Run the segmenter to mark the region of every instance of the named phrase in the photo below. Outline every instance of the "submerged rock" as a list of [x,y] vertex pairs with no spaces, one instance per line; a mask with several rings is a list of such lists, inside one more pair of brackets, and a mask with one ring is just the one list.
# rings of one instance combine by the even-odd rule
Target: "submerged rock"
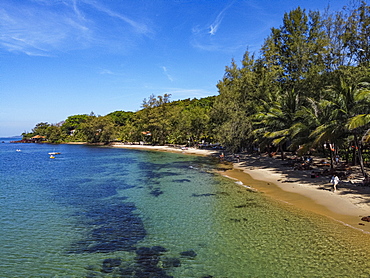
[[181,266],[181,263],[180,259],[176,258],[165,258],[162,260],[162,264],[164,268],[179,267]]
[[101,272],[105,273],[109,273],[113,272],[115,268],[119,267],[121,265],[122,261],[120,258],[108,258],[110,259],[106,259],[103,261],[102,268]]
[[160,254],[168,251],[167,250],[167,249],[161,246],[153,246],[151,249],[152,251],[158,253],[156,254]]
[[188,182],[192,182],[190,181],[192,180],[188,179],[184,178],[186,179],[175,179],[171,181],[181,183]]
[[83,220],[86,227],[91,229],[86,238],[73,244],[71,253],[106,253],[118,251],[135,251],[135,245],[147,235],[141,218],[134,214],[133,212],[136,208],[134,204],[130,203],[121,203],[117,204],[105,203],[101,205],[90,209],[85,215]]
[[137,269],[134,267],[128,267],[126,268],[120,268],[118,274],[122,277],[134,277],[133,275],[135,274]]
[[136,255],[136,260],[139,265],[145,268],[149,268],[155,266],[159,263],[161,253],[168,251],[163,247],[159,246],[155,246],[151,248],[147,247],[141,247],[137,250],[136,251],[137,257]]
[[152,195],[156,197],[157,197],[162,194],[163,194],[163,191],[158,188],[155,189],[150,192],[151,196]]
[[108,258],[110,259],[106,259],[103,261],[103,265],[109,266],[112,267],[117,267],[121,265],[122,261],[122,259],[120,258]]
[[141,247],[136,250],[136,263],[137,267],[135,271],[135,277],[145,277],[149,278],[154,277],[168,278],[173,277],[166,274],[165,270],[159,266],[160,258],[161,254],[167,251],[164,247],[158,246],[153,246],[152,248],[146,247]]
[[188,251],[181,252],[180,255],[184,257],[193,258],[197,256],[197,253],[196,252],[192,250],[188,250]]
[[194,193],[190,196],[195,197],[203,197],[214,196],[217,194],[211,193],[197,194]]
[[230,221],[237,222],[241,222],[241,220],[239,219],[234,218],[230,218]]

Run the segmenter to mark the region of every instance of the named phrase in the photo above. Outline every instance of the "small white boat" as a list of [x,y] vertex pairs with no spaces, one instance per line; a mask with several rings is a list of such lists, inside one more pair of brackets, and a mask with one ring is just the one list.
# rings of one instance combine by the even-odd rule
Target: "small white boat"
[[52,156],[54,155],[58,155],[62,153],[59,152],[49,152],[51,153],[47,153]]

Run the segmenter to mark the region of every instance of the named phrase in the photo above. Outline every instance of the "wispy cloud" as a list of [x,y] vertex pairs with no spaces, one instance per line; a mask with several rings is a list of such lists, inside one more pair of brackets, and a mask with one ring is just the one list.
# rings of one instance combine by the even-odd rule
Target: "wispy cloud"
[[29,55],[49,56],[55,50],[71,48],[72,43],[76,44],[80,38],[86,40],[89,35],[89,29],[70,15],[66,15],[62,16],[54,11],[48,9],[48,6],[36,4],[30,5],[18,5],[16,6],[4,5],[0,11],[0,17],[3,19],[0,24],[0,46],[9,51],[23,52]]
[[216,17],[212,22],[211,24],[207,24],[204,26],[203,27],[199,25],[196,26],[192,28],[192,33],[196,35],[203,35],[210,34],[211,36],[215,35],[218,30],[219,29],[223,19],[226,12],[232,5],[234,1],[232,2],[231,2],[227,5],[218,13]]
[[137,21],[135,21],[124,15],[115,12],[108,8],[104,6],[100,3],[96,1],[90,2],[92,1],[87,1],[84,3],[89,4],[97,10],[111,17],[116,18],[130,25],[137,32],[141,34],[150,34],[151,32],[150,28],[145,24]]
[[209,26],[209,32],[207,32],[211,35],[215,35],[218,30],[219,27],[221,23],[223,18],[226,11],[231,5],[233,3],[231,3],[225,7],[217,16],[213,23]]
[[[21,52],[28,55],[51,56],[56,54],[54,53],[97,46],[109,47],[109,45],[127,47],[131,46],[133,41],[137,36],[148,35],[152,34],[149,27],[146,24],[133,20],[128,16],[115,12],[104,6],[98,1],[72,0],[56,1],[34,0],[27,0],[25,1],[2,4],[0,8],[0,47],[8,51],[15,52]],[[108,24],[110,20],[117,20],[122,22],[116,30]],[[92,13],[101,13],[103,16],[92,16]],[[116,36],[109,36],[106,34],[116,33]]]
[[118,77],[127,76],[125,73],[119,71],[119,70],[117,71],[105,68],[100,68],[102,69],[98,69],[98,73],[101,75],[116,76]]
[[224,7],[221,11],[217,13],[216,17],[213,19],[212,23],[203,25],[197,25],[192,28],[192,35],[193,35],[191,43],[192,43],[193,47],[209,51],[217,51],[225,48],[216,42],[213,38],[219,30],[221,26],[221,24],[228,9],[233,5],[234,1],[232,1]]
[[99,73],[103,75],[114,75],[116,74],[112,71],[108,69],[101,69]]
[[174,81],[174,80],[170,74],[168,72],[167,68],[164,66],[162,66],[163,71],[166,76],[171,82]]
[[[262,8],[258,5],[259,1],[238,1],[232,0],[227,2],[213,17],[208,23],[198,24],[192,28],[192,35],[190,39],[190,44],[195,48],[203,51],[216,52],[223,52],[232,54],[243,49],[248,49],[253,52],[259,50],[261,43],[260,35],[269,31],[271,27],[271,21],[268,16],[262,16],[256,17]],[[234,17],[230,17],[231,13]]]

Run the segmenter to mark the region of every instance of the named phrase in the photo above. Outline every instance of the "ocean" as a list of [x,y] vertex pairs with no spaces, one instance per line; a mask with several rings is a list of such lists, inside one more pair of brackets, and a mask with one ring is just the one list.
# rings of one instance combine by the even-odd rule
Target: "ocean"
[[[248,277],[370,277],[369,244],[370,235],[362,233],[325,217],[296,209],[286,204],[272,200],[262,194],[244,187],[240,183],[215,173],[216,162],[205,157],[170,153],[77,145],[21,144],[9,143],[10,138],[0,138],[0,171],[0,277],[195,277],[243,278]],[[48,152],[60,152],[52,160]]]

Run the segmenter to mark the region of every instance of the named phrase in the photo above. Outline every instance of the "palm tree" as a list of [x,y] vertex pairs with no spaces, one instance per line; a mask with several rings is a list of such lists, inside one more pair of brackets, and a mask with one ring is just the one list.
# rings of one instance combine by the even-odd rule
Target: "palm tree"
[[282,94],[278,94],[276,101],[267,102],[263,102],[263,106],[260,107],[261,112],[257,113],[254,118],[255,127],[254,132],[259,139],[260,143],[271,144],[276,147],[281,153],[281,158],[284,159],[284,150],[283,146],[291,141],[302,129],[302,124],[295,122],[297,110],[299,112],[299,95],[293,89]]
[[[352,130],[362,127],[367,129],[370,122],[370,110],[369,106],[370,102],[370,83],[365,81],[358,83],[358,89],[357,89],[355,97],[358,102],[361,103],[361,107],[359,107],[358,111],[359,113],[349,118],[347,125],[348,129]],[[365,142],[369,139],[368,137],[370,134],[368,129],[364,135]]]
[[[313,144],[316,145],[327,143],[334,145],[339,145],[344,138],[352,136],[357,150],[357,153],[363,175],[365,174],[361,149],[358,138],[358,130],[356,130],[360,121],[358,116],[360,112],[368,109],[370,94],[365,92],[355,85],[349,84],[342,78],[340,78],[337,84],[327,89],[326,91],[328,98],[321,100],[318,105],[321,107],[321,123],[309,136],[314,139]],[[332,154],[332,148],[330,152],[332,162],[333,152]]]

